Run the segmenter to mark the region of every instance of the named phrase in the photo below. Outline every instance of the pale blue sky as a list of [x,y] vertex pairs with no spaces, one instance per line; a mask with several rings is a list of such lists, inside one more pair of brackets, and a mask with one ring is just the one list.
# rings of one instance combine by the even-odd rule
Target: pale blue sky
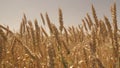
[[[30,18],[33,22],[36,17],[38,19],[39,23],[41,23],[40,14],[41,13],[43,13],[45,15],[46,12],[48,12],[49,16],[53,23],[57,24],[58,22],[58,8],[61,8],[63,11],[64,20],[64,24],[67,26],[75,25],[75,26],[81,23],[81,19],[84,18],[87,12],[90,14],[91,14],[91,3],[93,3],[97,12],[99,18],[103,18],[104,14],[109,17],[111,17],[110,8],[111,5],[113,4],[114,0],[0,0],[0,24],[7,25],[9,25],[11,29],[18,29],[20,23],[22,19],[23,14],[24,12],[29,20]],[[118,23],[120,23],[120,0],[116,0],[117,2],[117,13],[119,14],[117,14],[119,21],[118,19]]]

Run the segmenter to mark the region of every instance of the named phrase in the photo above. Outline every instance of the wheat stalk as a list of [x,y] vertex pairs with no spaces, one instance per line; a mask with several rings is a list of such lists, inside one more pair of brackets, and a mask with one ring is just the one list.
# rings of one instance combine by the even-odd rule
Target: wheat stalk
[[94,6],[92,4],[92,14],[96,25],[98,28],[98,20],[96,12]]
[[45,21],[43,16],[41,12],[40,14],[41,18],[44,25],[45,25]]
[[63,25],[63,18],[62,11],[59,7],[59,24],[60,24],[59,28],[62,33],[62,31],[64,26]]

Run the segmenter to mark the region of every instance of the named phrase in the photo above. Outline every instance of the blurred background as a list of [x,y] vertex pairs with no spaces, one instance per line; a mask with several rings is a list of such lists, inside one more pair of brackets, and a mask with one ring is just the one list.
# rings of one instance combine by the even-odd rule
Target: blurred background
[[[86,13],[89,13],[91,16],[92,18],[91,5],[92,4],[93,4],[96,10],[96,11],[98,18],[104,19],[103,18],[103,16],[106,15],[111,21],[111,15],[110,8],[111,6],[114,2],[114,0],[0,0],[0,24],[7,26],[7,24],[10,28],[10,29],[14,30],[18,30],[20,25],[20,23],[22,20],[23,14],[25,13],[27,17],[27,19],[32,21],[33,23],[35,19],[37,19],[40,25],[42,22],[40,17],[40,13],[42,13],[44,16],[45,18],[45,13],[47,12],[53,24],[54,22],[57,26],[58,24],[58,9],[61,8],[63,12],[64,25],[67,26],[73,26],[71,25],[78,26],[76,25],[81,24],[81,19],[83,19],[86,15]],[[117,16],[119,27],[120,25],[120,8],[119,3],[120,5],[120,0],[116,0],[117,8]]]

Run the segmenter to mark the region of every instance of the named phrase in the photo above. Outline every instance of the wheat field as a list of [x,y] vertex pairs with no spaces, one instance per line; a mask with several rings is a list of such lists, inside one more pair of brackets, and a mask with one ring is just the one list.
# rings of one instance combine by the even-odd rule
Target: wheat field
[[[57,26],[51,22],[51,21],[48,14],[46,13],[44,17],[42,13],[40,15],[42,22],[43,25],[38,25],[38,21],[34,19],[34,23],[29,20],[28,21],[25,14],[24,14],[20,27],[19,32],[16,32],[16,33],[9,29],[9,26],[5,27],[7,26],[0,25],[0,68],[120,68],[120,58],[119,54],[120,40],[120,30],[118,27],[116,8],[116,3],[115,3],[110,7],[111,11],[111,13],[112,21],[109,20],[107,16],[106,17],[105,15],[103,19],[98,19],[95,9],[93,5],[91,7],[92,12],[92,16],[90,16],[87,12],[86,16],[82,20],[82,25],[78,25],[77,27],[72,26],[64,27],[63,14],[61,9],[58,10],[59,22],[59,26]],[[45,27],[49,27],[49,31],[46,30]]]

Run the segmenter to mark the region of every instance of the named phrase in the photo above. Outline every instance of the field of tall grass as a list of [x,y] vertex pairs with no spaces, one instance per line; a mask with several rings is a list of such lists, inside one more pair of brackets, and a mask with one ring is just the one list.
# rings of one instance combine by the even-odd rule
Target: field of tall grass
[[[61,9],[59,9],[59,26],[57,26],[51,22],[51,21],[47,13],[44,17],[43,14],[40,14],[41,19],[43,23],[43,25],[38,25],[38,21],[36,20],[32,22],[28,20],[27,19],[25,15],[24,16],[21,23],[19,32],[14,32],[7,27],[0,25],[0,68],[120,68],[120,58],[119,54],[120,38],[120,29],[119,29],[117,24],[116,3],[114,3],[111,7],[111,13],[112,21],[109,20],[105,15],[103,19],[98,19],[95,9],[93,5],[91,6],[92,12],[92,16],[90,16],[87,12],[86,16],[82,20],[82,25],[78,25],[78,27],[71,26],[70,28],[68,25],[68,28],[64,27],[63,14]],[[49,31],[46,30],[45,27],[49,27]]]

